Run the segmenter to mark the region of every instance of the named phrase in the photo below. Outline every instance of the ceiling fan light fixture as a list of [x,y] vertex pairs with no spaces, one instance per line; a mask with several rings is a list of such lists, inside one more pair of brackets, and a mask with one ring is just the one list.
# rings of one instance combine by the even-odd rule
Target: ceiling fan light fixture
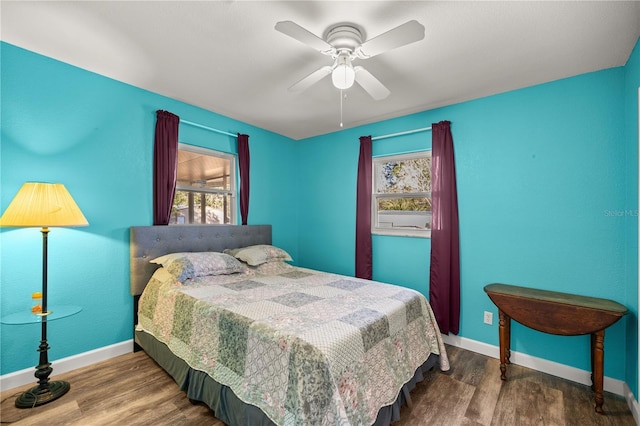
[[340,54],[337,59],[337,63],[336,67],[332,70],[332,79],[333,85],[337,88],[342,90],[350,88],[354,84],[355,78],[355,71],[351,63],[349,56],[345,54]]
[[355,72],[353,68],[346,65],[339,65],[333,70],[332,75],[332,81],[335,87],[342,90],[350,88],[354,84],[355,78]]

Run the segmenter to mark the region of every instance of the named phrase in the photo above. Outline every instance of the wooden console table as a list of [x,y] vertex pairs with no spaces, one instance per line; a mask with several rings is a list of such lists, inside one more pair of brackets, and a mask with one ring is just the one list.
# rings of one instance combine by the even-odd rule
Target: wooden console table
[[499,309],[500,368],[502,380],[506,380],[506,366],[510,363],[511,319],[536,330],[547,333],[566,336],[591,334],[591,372],[592,388],[595,393],[595,412],[603,414],[604,338],[605,328],[613,324],[627,313],[627,308],[620,304],[610,300],[502,284],[489,284],[483,288],[490,298]]

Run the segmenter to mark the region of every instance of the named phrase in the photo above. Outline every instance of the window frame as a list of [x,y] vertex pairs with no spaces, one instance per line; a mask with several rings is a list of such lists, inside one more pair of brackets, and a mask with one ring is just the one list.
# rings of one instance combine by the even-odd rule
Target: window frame
[[372,175],[371,196],[371,233],[374,235],[379,235],[409,237],[431,238],[431,228],[425,229],[398,228],[396,229],[383,227],[379,227],[377,219],[378,215],[378,200],[386,198],[394,198],[427,197],[431,199],[433,193],[429,192],[407,192],[390,194],[377,192],[376,175],[376,165],[396,160],[404,160],[422,157],[428,157],[432,159],[432,149],[425,149],[408,153],[385,155],[379,155],[372,157],[372,164],[371,171]]
[[[196,194],[207,193],[207,194],[226,195],[230,196],[230,224],[237,224],[238,211],[237,184],[238,166],[237,155],[215,150],[216,149],[206,148],[179,142],[178,145],[178,150],[186,151],[207,156],[221,158],[229,161],[229,185],[230,189],[198,188],[176,184],[176,191],[192,192]],[[181,224],[174,223],[170,226],[177,226],[190,225],[187,223]]]

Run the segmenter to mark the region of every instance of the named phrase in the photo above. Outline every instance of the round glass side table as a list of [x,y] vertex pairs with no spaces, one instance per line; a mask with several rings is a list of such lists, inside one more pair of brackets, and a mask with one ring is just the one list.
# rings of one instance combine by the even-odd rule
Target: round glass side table
[[20,312],[3,316],[0,320],[1,323],[8,325],[20,325],[36,323],[41,323],[44,319],[48,322],[67,317],[77,314],[83,309],[79,306],[69,305],[54,305],[53,307],[49,307],[48,314],[35,314],[28,311]]

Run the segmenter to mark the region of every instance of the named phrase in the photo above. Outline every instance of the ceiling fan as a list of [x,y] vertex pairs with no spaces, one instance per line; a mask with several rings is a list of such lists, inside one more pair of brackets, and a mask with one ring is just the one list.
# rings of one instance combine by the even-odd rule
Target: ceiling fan
[[363,42],[363,31],[353,24],[347,23],[336,24],[327,30],[324,39],[317,36],[292,21],[280,21],[275,26],[276,30],[295,39],[332,58],[334,64],[324,66],[303,78],[289,88],[290,91],[304,91],[327,76],[331,75],[334,86],[339,89],[347,89],[357,82],[374,100],[382,100],[391,93],[381,82],[362,66],[353,66],[352,61],[359,59],[367,59],[391,50],[424,39],[425,27],[415,20],[411,20],[382,34]]

